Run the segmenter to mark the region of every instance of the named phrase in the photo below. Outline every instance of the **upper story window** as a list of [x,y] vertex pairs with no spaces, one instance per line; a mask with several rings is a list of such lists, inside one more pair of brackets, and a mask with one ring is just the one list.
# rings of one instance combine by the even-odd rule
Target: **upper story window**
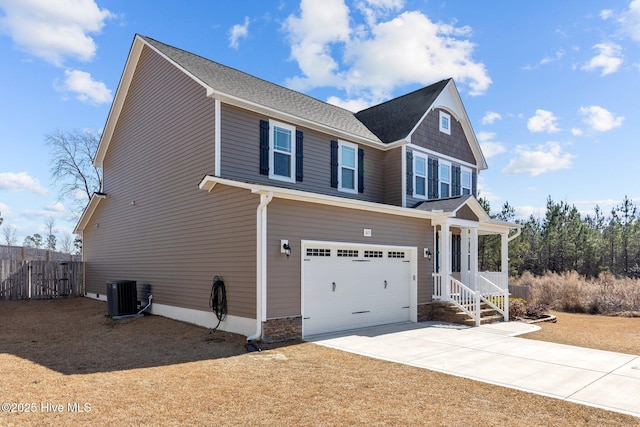
[[440,131],[449,135],[451,134],[451,116],[447,113],[443,111],[440,111],[439,116],[439,129]]
[[295,160],[296,156],[296,146],[294,138],[295,134],[295,127],[290,125],[270,120],[269,125],[270,129],[269,138],[269,147],[270,151],[269,162],[269,178],[291,182],[295,182],[296,176],[295,170],[296,164]]
[[461,171],[461,191],[462,195],[468,195],[472,193],[472,173],[470,169],[462,168]]
[[451,196],[451,164],[441,160],[439,163],[439,177],[440,191],[439,198],[446,198]]
[[427,198],[427,158],[416,154],[414,157],[414,196],[421,198]]
[[342,191],[356,193],[358,189],[358,172],[358,150],[357,145],[341,141],[339,142],[338,161],[339,165],[338,184],[338,189]]

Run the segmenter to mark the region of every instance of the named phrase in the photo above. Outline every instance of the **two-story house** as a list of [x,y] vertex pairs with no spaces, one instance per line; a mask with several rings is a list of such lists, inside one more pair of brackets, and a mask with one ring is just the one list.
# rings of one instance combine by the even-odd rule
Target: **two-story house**
[[[82,235],[87,297],[105,299],[105,283],[124,278],[151,285],[153,297],[152,313],[211,327],[218,323],[209,306],[213,278],[218,275],[225,282],[227,314],[219,329],[245,334],[250,339],[298,338],[318,333],[428,318],[433,300],[450,301],[475,318],[482,298],[507,313],[507,249],[510,230],[518,226],[491,219],[476,200],[477,175],[488,167],[452,79],[445,80],[355,114],[351,112],[146,37],[136,35],[94,161],[103,171],[103,188],[93,196],[75,230]],[[502,235],[502,272],[479,273],[477,259],[478,234],[491,233]]]

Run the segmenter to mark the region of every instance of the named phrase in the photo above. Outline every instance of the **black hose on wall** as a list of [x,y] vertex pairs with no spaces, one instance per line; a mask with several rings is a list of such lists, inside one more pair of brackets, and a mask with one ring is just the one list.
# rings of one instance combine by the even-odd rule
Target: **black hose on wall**
[[218,324],[209,332],[211,333],[215,332],[219,326],[221,322],[225,320],[227,315],[227,302],[226,291],[225,287],[224,282],[219,276],[215,276],[213,279],[209,305],[218,320]]

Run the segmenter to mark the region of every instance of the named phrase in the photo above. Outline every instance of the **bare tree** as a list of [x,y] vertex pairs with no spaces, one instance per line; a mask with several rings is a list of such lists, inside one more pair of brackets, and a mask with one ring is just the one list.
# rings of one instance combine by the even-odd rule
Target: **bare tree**
[[66,232],[61,235],[62,236],[60,240],[60,250],[64,253],[72,254],[73,244],[73,239],[70,233]]
[[2,231],[3,239],[7,246],[12,246],[16,245],[17,241],[16,232],[16,228],[7,224],[3,227]]
[[47,249],[52,250],[52,251],[56,249],[56,237],[54,233],[55,221],[52,217],[48,217],[45,221],[45,225],[47,232],[46,239],[46,243]]
[[80,131],[76,130],[65,132],[59,130],[46,136],[46,141],[52,148],[51,175],[55,183],[59,185],[61,199],[67,198],[73,201],[78,213],[86,206],[93,193],[100,190],[102,181],[102,173],[100,169],[95,167],[93,163],[99,142],[99,136],[89,131]]

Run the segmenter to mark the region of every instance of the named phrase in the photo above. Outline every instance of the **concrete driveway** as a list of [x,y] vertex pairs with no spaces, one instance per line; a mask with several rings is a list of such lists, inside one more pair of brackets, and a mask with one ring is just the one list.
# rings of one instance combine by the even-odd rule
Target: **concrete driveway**
[[371,357],[409,365],[587,405],[640,417],[640,356],[589,349],[521,338],[516,336],[538,330],[538,326],[517,322],[500,323],[472,328],[440,322],[420,322],[388,325],[309,337],[305,340],[325,346]]

